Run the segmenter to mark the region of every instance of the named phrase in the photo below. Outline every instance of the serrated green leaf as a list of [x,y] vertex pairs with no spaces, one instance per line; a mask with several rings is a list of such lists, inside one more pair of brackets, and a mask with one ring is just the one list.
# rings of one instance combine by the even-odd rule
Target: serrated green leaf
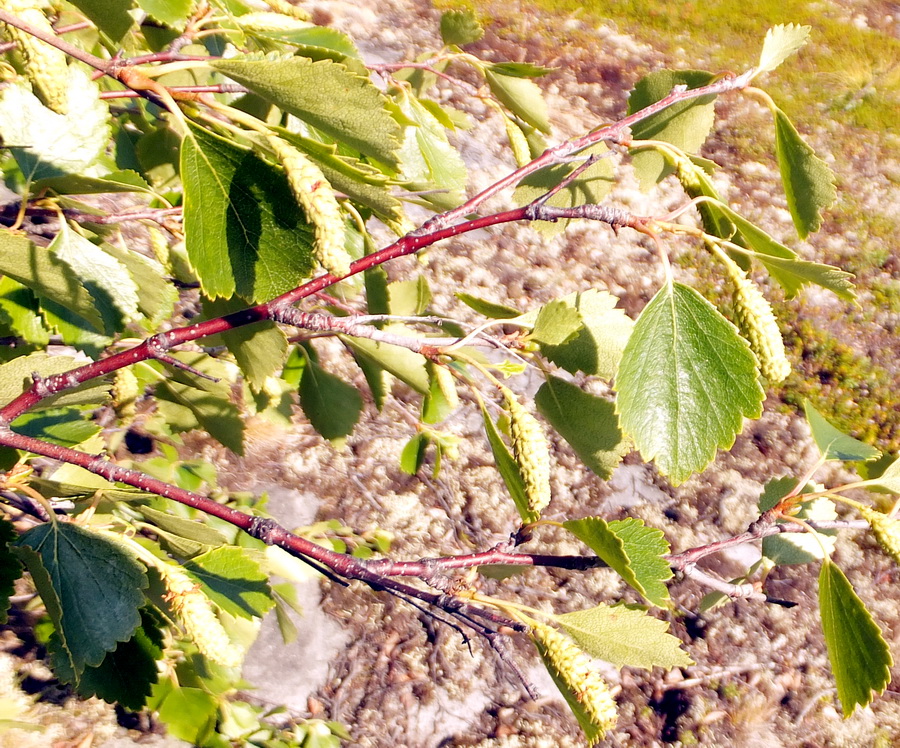
[[99,332],[103,330],[103,322],[92,296],[74,275],[69,267],[47,248],[37,246],[25,237],[3,229],[0,233],[0,272],[32,290],[38,298],[58,304],[83,321],[82,324],[92,330]]
[[440,33],[444,45],[464,45],[477,41],[483,37],[484,31],[474,14],[470,9],[455,11],[449,11],[442,14],[440,21]]
[[511,319],[520,316],[520,312],[514,308],[473,296],[464,292],[455,293],[456,297],[470,308],[482,315],[492,319]]
[[618,573],[628,584],[654,604],[663,606],[670,597],[664,582],[674,576],[667,561],[663,558],[670,550],[661,530],[645,527],[642,520],[632,518],[608,523],[600,517],[589,517],[584,519],[565,521],[563,526],[586,544],[608,565]]
[[91,294],[104,319],[107,335],[119,330],[138,316],[139,297],[137,286],[125,266],[114,257],[69,227],[67,223],[61,222],[59,231],[51,243],[49,248],[57,258],[68,266],[71,272]]
[[[287,353],[287,338],[283,331],[273,322],[265,321],[251,325],[246,325],[218,335],[235,359],[244,376],[255,392],[260,392],[268,379],[283,367]],[[213,300],[203,299],[204,316],[210,319],[223,316],[246,308],[246,302],[239,298]]]
[[10,549],[10,544],[14,542],[18,536],[12,524],[4,518],[0,518],[0,624],[6,624],[8,620],[8,613],[10,605],[10,597],[15,591],[15,581],[22,575],[23,569],[22,565]]
[[24,550],[23,559],[46,606],[61,644],[65,660],[77,679],[87,666],[95,667],[121,642],[129,640],[140,623],[139,608],[143,601],[142,591],[148,583],[144,567],[117,543],[96,532],[71,523],[55,522],[37,526],[22,534],[15,545]]
[[729,448],[743,425],[743,419],[760,417],[764,392],[758,380],[756,359],[734,326],[697,292],[684,285],[669,283],[660,290],[642,312],[623,354],[616,380],[617,396],[616,405],[623,431],[632,437],[645,460],[655,459],[660,470],[676,485],[711,462],[718,448]]
[[[341,336],[341,340],[352,349],[358,358],[364,358],[384,369],[423,395],[428,393],[430,383],[426,368],[427,360],[422,355],[402,347],[381,343],[366,339]],[[409,335],[412,331],[401,325],[391,325],[384,328],[386,332]]]
[[[33,372],[45,377],[65,372],[78,367],[80,363],[68,356],[54,356],[39,352],[26,356],[22,356],[0,366],[0,403],[5,405],[31,386]],[[97,405],[105,400],[110,386],[108,382],[102,378],[87,381],[78,387],[43,400],[34,406],[33,410],[84,405]]]
[[409,475],[416,475],[424,463],[427,447],[430,441],[426,435],[419,433],[411,438],[406,444],[401,452],[400,459],[400,467],[401,471]]
[[484,72],[486,81],[492,93],[508,110],[521,119],[544,133],[549,133],[551,129],[546,101],[540,88],[530,79],[508,75],[496,70],[494,66],[486,66]]
[[179,30],[183,29],[194,4],[193,0],[136,0],[137,5],[151,17],[167,26]]
[[644,610],[630,608],[623,605],[611,606],[599,605],[593,608],[555,616],[556,620],[582,649],[593,657],[613,663],[616,667],[629,666],[650,670],[654,667],[672,668],[689,666],[694,663],[682,648],[678,638],[668,633],[669,624],[651,616]]
[[845,461],[866,461],[875,459],[882,454],[879,450],[840,431],[830,424],[808,401],[804,401],[804,411],[811,430],[813,438],[820,452],[825,459],[833,459]]
[[[796,565],[822,560],[833,552],[836,540],[837,530],[825,530],[803,533],[785,533],[764,538],[762,544],[762,555],[776,565]],[[833,520],[838,517],[833,502],[825,496],[802,503],[794,516],[807,521]],[[797,479],[790,477],[768,481],[759,501],[759,509],[761,513],[771,508],[796,487]],[[817,490],[811,486],[805,487],[810,491]]]
[[757,68],[754,76],[763,73],[773,71],[798,50],[808,41],[811,26],[802,26],[791,23],[786,25],[778,24],[767,31]]
[[230,59],[211,61],[211,66],[220,72],[340,142],[383,163],[397,167],[396,153],[400,142],[400,127],[388,111],[386,98],[369,80],[349,71],[344,66],[329,60],[313,62],[301,56],[277,60]]
[[225,536],[213,527],[198,521],[189,519],[164,512],[158,511],[148,506],[141,506],[137,509],[147,520],[157,527],[177,536],[208,546],[218,547],[226,542]]
[[224,546],[210,551],[185,563],[183,568],[202,584],[204,593],[223,610],[233,616],[247,619],[255,617],[260,619],[274,604],[266,576],[260,568],[259,564],[248,556],[246,549],[230,546]]
[[178,298],[178,289],[166,278],[166,274],[162,266],[154,260],[132,251],[111,244],[103,243],[103,250],[121,263],[127,270],[131,278],[137,282],[137,308],[147,319],[153,328],[171,315]]
[[83,174],[68,174],[64,176],[46,178],[35,181],[32,185],[32,191],[48,190],[61,195],[75,195],[121,193],[137,193],[155,194],[147,182],[136,172],[132,170],[113,171],[101,177],[88,176]]
[[134,3],[130,0],[72,0],[72,4],[88,17],[98,28],[114,42],[121,40],[135,22],[129,11]]
[[554,346],[560,346],[575,335],[583,326],[582,318],[575,306],[568,304],[561,300],[554,300],[542,306],[538,312],[530,337],[539,343]]
[[497,428],[485,407],[482,405],[482,415],[486,433],[497,468],[523,521],[527,523],[536,521],[540,515],[530,509],[524,486],[524,481],[519,468],[509,449],[503,441]]
[[246,14],[235,19],[244,29],[262,37],[297,46],[299,54],[314,60],[329,59],[347,64],[355,72],[363,72],[366,68],[352,65],[353,61],[360,60],[360,53],[352,39],[339,30],[324,26],[318,26],[296,19],[289,19],[284,16],[278,16],[283,24],[292,24],[281,29],[273,28],[264,29],[262,24],[256,23],[254,28],[248,28],[248,21],[259,18],[261,14]]
[[74,407],[46,410],[38,412],[28,412],[17,418],[10,426],[14,432],[64,446],[74,448],[89,439],[100,431],[100,425],[92,421],[85,420],[85,414],[81,409]]
[[402,90],[398,95],[397,107],[410,124],[404,129],[402,142],[398,152],[401,162],[402,178],[408,182],[411,190],[436,189],[441,191],[421,198],[438,209],[450,209],[462,202],[467,178],[467,169],[458,151],[450,144],[444,127],[430,111],[411,95]]
[[49,341],[50,333],[44,325],[39,312],[38,302],[32,291],[11,277],[5,276],[0,279],[0,313],[8,323],[13,333],[23,338],[26,342],[39,347],[45,347]]
[[776,155],[788,204],[798,235],[804,240],[810,233],[817,231],[821,224],[820,212],[830,206],[836,198],[833,171],[817,156],[814,151],[801,137],[785,113],[776,107],[773,112],[775,120]]
[[858,706],[866,707],[871,701],[874,694],[881,694],[891,680],[890,668],[894,660],[879,628],[843,573],[834,563],[828,561],[822,564],[819,579],[819,597],[821,621],[830,661],[845,718],[849,718]]
[[[571,207],[587,204],[600,204],[609,193],[613,183],[612,162],[607,158],[601,158],[581,174],[570,184],[555,194],[547,201],[547,205],[558,207]],[[522,180],[515,189],[513,199],[518,205],[525,205],[537,199],[559,184],[577,168],[578,164],[570,163],[542,168]],[[553,222],[536,221],[531,224],[549,239],[562,233],[569,224],[569,218]],[[601,143],[580,152],[584,156],[596,155],[601,156],[609,150]]]
[[349,436],[358,421],[362,408],[362,399],[357,389],[340,378],[326,371],[312,361],[307,361],[299,385],[300,404],[311,425],[325,438],[331,440],[339,440]]
[[540,641],[532,639],[548,673],[575,717],[585,737],[588,746],[593,746],[604,737],[607,731],[607,726],[598,725],[579,700],[578,696],[559,674],[553,661],[550,657],[545,647]]
[[851,274],[833,266],[806,261],[767,256],[754,253],[751,256],[758,260],[784,289],[786,298],[793,298],[807,284],[812,283],[832,292],[843,300],[853,302],[856,298],[855,289],[850,279],[855,277]]
[[167,732],[174,737],[194,745],[200,745],[207,738],[214,728],[218,714],[219,700],[216,696],[201,688],[171,686],[171,681],[167,679],[169,686],[168,691],[162,691],[159,683],[153,690],[154,698],[159,693],[165,696],[156,708],[159,720],[166,725]]
[[[692,100],[677,103],[633,125],[631,131],[633,140],[658,140],[670,143],[688,153],[696,153],[707,139],[714,121],[714,106],[715,96],[703,96]],[[629,96],[628,105],[628,114],[632,114],[666,97],[676,85],[686,85],[689,90],[709,84],[714,74],[705,71],[691,70],[660,70],[646,76],[639,81]],[[648,190],[672,172],[664,157],[657,152],[641,150],[633,153],[633,166],[643,189]]]
[[108,108],[99,97],[99,87],[90,78],[86,71],[72,64],[69,68],[68,93],[68,112],[64,115],[47,108],[22,84],[10,83],[0,93],[0,133],[5,147],[9,148],[26,178],[38,179],[78,173],[95,162],[105,149],[109,137]]
[[156,663],[162,656],[163,637],[154,616],[146,609],[141,609],[141,624],[128,641],[120,642],[112,652],[108,653],[98,667],[86,667],[79,678],[74,678],[71,670],[66,670],[67,661],[58,636],[54,633],[51,637],[49,647],[55,666],[55,673],[61,681],[73,683],[77,692],[84,697],[96,696],[110,703],[117,703],[126,708],[135,711],[142,709],[158,678],[159,670]]
[[557,346],[541,344],[541,353],[550,361],[573,374],[580,370],[587,374],[601,377],[608,380],[615,376],[623,352],[635,324],[622,310],[614,308],[619,299],[604,291],[591,289],[584,292],[568,295],[558,300],[577,310],[583,322],[583,326],[574,337]]
[[423,274],[414,280],[396,281],[388,284],[387,288],[389,313],[398,316],[415,316],[422,315],[427,309],[432,300],[432,296],[428,282]]
[[561,436],[568,442],[585,465],[602,479],[607,480],[622,458],[630,450],[630,445],[620,430],[613,403],[606,399],[592,395],[573,384],[551,376],[541,387],[535,395],[535,404],[538,410]]
[[544,76],[555,71],[557,68],[544,67],[525,62],[507,62],[492,63],[491,70],[495,73],[514,77],[535,78]]
[[194,125],[190,125],[190,135],[182,144],[181,171],[184,182],[184,221],[187,252],[205,293],[209,298],[240,296],[250,301],[268,300],[295,287],[308,277],[314,266],[312,255],[313,230],[293,196],[283,172],[263,161],[251,152]]

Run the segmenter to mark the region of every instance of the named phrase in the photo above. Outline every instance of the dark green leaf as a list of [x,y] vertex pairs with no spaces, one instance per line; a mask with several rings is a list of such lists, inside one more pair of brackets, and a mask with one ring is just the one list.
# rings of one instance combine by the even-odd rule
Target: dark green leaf
[[457,11],[449,11],[442,14],[440,21],[440,32],[442,40],[445,45],[464,45],[477,41],[483,37],[484,33],[483,29],[472,11],[466,9]]
[[833,459],[846,461],[871,460],[875,459],[882,454],[879,450],[852,437],[840,431],[830,424],[808,401],[804,401],[804,411],[811,430],[813,438],[822,455],[826,459]]
[[0,281],[0,312],[14,334],[23,338],[26,342],[39,347],[45,347],[49,341],[50,332],[44,325],[40,316],[38,302],[33,292],[11,277],[4,276]]
[[190,136],[185,139],[182,149],[181,168],[184,185],[184,219],[187,250],[205,293],[209,298],[239,296],[251,301],[268,300],[295,287],[308,277],[313,267],[311,252],[313,230],[294,199],[283,172],[258,158],[255,154],[201,128],[190,124]]
[[369,80],[349,71],[343,66],[329,60],[313,62],[301,57],[276,60],[233,59],[212,61],[210,66],[340,142],[383,163],[393,166],[397,165],[395,153],[400,141],[400,127],[387,110],[388,101]]
[[[218,336],[234,357],[244,376],[255,392],[260,391],[268,378],[281,369],[286,359],[288,343],[284,332],[273,322],[264,321],[259,323],[243,326],[221,334]],[[246,308],[247,304],[241,299],[236,297],[231,299],[204,300],[204,317],[211,318],[220,317]]]
[[[422,355],[403,347],[376,342],[366,339],[341,336],[342,341],[353,350],[358,359],[364,358],[381,367],[422,394],[427,394],[430,384],[425,365],[427,361]],[[411,331],[401,325],[394,325],[385,327],[385,331],[403,335],[410,335]]]
[[324,438],[331,440],[340,440],[349,435],[358,421],[362,408],[362,399],[357,389],[343,380],[323,369],[311,361],[307,361],[299,385],[300,404],[310,423]]
[[[166,691],[164,699],[157,708],[158,718],[166,727],[169,734],[178,739],[184,740],[194,745],[200,745],[212,731],[218,714],[218,699],[207,691],[199,688],[175,686]],[[154,691],[154,697],[157,693],[158,686]]]
[[10,426],[14,432],[71,448],[76,447],[100,431],[100,425],[90,420],[85,420],[85,414],[81,409],[74,407],[48,410],[37,412],[28,412],[17,418]]
[[[667,142],[688,153],[696,153],[706,140],[714,122],[714,106],[715,96],[705,96],[675,104],[633,125],[631,129],[633,140],[658,140]],[[705,71],[689,70],[659,70],[639,80],[629,97],[627,113],[632,114],[651,105],[667,96],[676,85],[685,85],[690,89],[702,87],[712,80],[713,74]],[[673,171],[664,158],[657,152],[643,150],[633,153],[634,168],[643,188],[647,190]]]
[[145,180],[136,172],[131,170],[123,170],[109,173],[101,177],[94,177],[81,174],[71,174],[59,177],[51,177],[35,181],[32,186],[33,191],[49,190],[58,194],[70,194],[75,195],[138,192],[153,194],[152,190]]
[[409,475],[415,475],[424,463],[426,454],[426,450],[430,440],[423,433],[418,433],[409,440],[401,452],[400,461],[400,469],[405,473]]
[[136,0],[138,6],[150,16],[156,20],[168,26],[179,30],[183,29],[194,4],[193,0]]
[[830,661],[845,718],[849,718],[858,706],[866,707],[871,701],[874,693],[881,694],[891,680],[890,668],[893,662],[890,650],[879,628],[842,571],[833,562],[827,561],[822,564],[819,579],[819,596],[821,621]]
[[535,395],[535,404],[538,410],[556,430],[572,447],[584,464],[602,479],[607,480],[622,458],[631,448],[620,430],[612,402],[584,391],[576,385],[551,376],[541,387]]
[[492,66],[485,68],[485,77],[492,94],[511,112],[543,133],[549,133],[551,128],[548,116],[547,106],[541,90],[532,80],[505,74],[501,71],[496,71]]
[[142,589],[148,585],[146,574],[141,564],[118,544],[98,533],[71,523],[55,522],[37,526],[24,533],[15,544],[22,550],[21,557],[30,571],[60,640],[60,653],[77,679],[86,667],[99,665],[107,654],[121,642],[129,640],[140,623],[139,608],[143,601]]
[[524,486],[524,482],[519,467],[509,449],[503,441],[497,428],[486,409],[482,406],[482,413],[485,429],[495,462],[497,468],[523,521],[527,523],[536,521],[540,516],[530,509]]
[[135,19],[128,13],[132,6],[132,0],[72,0],[72,4],[88,17],[96,26],[114,42],[118,42],[133,25]]
[[10,550],[10,544],[16,540],[17,534],[12,524],[4,518],[0,518],[0,624],[6,624],[8,620],[8,612],[10,605],[10,597],[15,591],[15,582],[22,574],[23,569],[22,565],[16,557]]
[[802,138],[784,112],[776,107],[773,112],[775,119],[776,155],[789,209],[799,236],[804,239],[821,226],[820,211],[826,209],[834,202],[836,195],[834,176],[831,170]]
[[630,608],[623,605],[610,606],[598,605],[597,607],[556,616],[556,620],[582,649],[593,657],[613,663],[617,667],[637,667],[649,670],[654,667],[671,668],[688,666],[694,663],[681,646],[680,640],[668,632],[669,624],[651,616],[644,610]]
[[617,375],[617,409],[623,431],[632,437],[645,459],[655,459],[660,470],[677,485],[714,459],[717,447],[729,448],[743,425],[743,419],[760,417],[764,393],[758,381],[756,358],[734,326],[697,292],[684,285],[669,283],[660,290],[643,311],[626,346]]
[[210,551],[188,562],[182,567],[200,582],[206,595],[224,611],[234,616],[243,618],[262,617],[274,604],[266,575],[262,572],[258,563],[249,557],[245,549],[231,546],[224,546]]

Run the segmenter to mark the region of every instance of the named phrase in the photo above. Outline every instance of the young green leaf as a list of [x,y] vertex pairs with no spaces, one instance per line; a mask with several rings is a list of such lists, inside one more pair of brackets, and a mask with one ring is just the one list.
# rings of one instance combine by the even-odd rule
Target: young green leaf
[[830,206],[836,198],[833,173],[826,163],[817,157],[814,151],[801,137],[785,113],[776,107],[773,112],[775,120],[776,154],[789,209],[799,236],[803,240],[811,233],[817,231],[821,224],[820,212]]
[[5,147],[9,148],[24,175],[36,179],[78,173],[95,162],[106,146],[109,136],[109,109],[99,97],[99,87],[81,67],[70,65],[69,70],[67,114],[59,114],[46,107],[28,90],[20,84],[10,83],[0,93],[0,133]]
[[232,546],[223,546],[196,557],[182,567],[201,584],[204,593],[224,611],[234,616],[244,618],[260,618],[274,605],[266,575],[262,571],[258,563],[250,557],[245,549]]
[[471,10],[466,9],[457,11],[449,11],[442,14],[440,21],[440,33],[444,45],[463,45],[475,42],[483,37],[484,31],[474,14]]
[[139,608],[144,600],[141,591],[149,584],[143,566],[117,543],[96,532],[72,523],[55,522],[39,525],[22,534],[15,544],[19,557],[31,573],[36,587],[48,611],[61,645],[60,654],[77,680],[87,666],[96,667],[121,642],[129,641],[140,622]]
[[513,308],[505,305],[479,298],[464,292],[460,292],[455,294],[457,298],[469,307],[478,313],[486,317],[493,319],[511,319],[520,316],[520,312]]
[[608,380],[615,376],[623,352],[635,323],[620,309],[615,308],[619,299],[604,291],[591,289],[580,293],[567,295],[557,301],[576,309],[584,325],[575,335],[560,345],[540,344],[541,353],[550,361],[573,374],[579,371]]
[[840,431],[830,424],[808,401],[804,401],[804,411],[811,430],[813,438],[823,457],[830,460],[855,461],[859,460],[866,461],[875,459],[882,454],[879,450],[852,437]]
[[584,391],[579,387],[556,377],[550,377],[535,394],[535,404],[539,412],[572,447],[584,464],[602,479],[607,480],[622,458],[630,450],[630,445],[621,432],[612,402]]
[[754,253],[750,256],[759,261],[783,288],[788,299],[793,298],[806,285],[811,283],[830,291],[843,300],[853,302],[857,297],[851,280],[853,275],[834,266],[816,263],[797,259],[790,259]]
[[344,66],[329,60],[314,62],[301,56],[284,59],[221,59],[210,62],[213,68],[268,100],[286,112],[295,115],[310,125],[363,154],[393,167],[397,167],[396,152],[400,142],[400,127],[388,110],[388,100],[368,79],[351,72]]
[[[549,199],[546,204],[556,207],[570,207],[587,204],[600,204],[609,193],[613,183],[612,162],[607,158],[601,158],[583,172],[572,182]],[[522,180],[515,189],[512,199],[519,205],[525,205],[539,198],[560,183],[576,169],[579,164],[569,163],[542,168]],[[552,223],[541,221],[533,222],[533,226],[548,238],[561,234],[569,224],[569,219],[563,219]],[[581,152],[582,156],[601,155],[609,151],[604,143],[600,143]]]
[[509,449],[503,441],[497,428],[486,409],[482,406],[482,415],[486,433],[497,468],[523,521],[527,523],[536,521],[539,516],[529,508],[524,481],[519,468]]
[[416,475],[424,463],[427,447],[430,442],[429,438],[423,433],[418,433],[409,440],[401,452],[400,461],[400,469],[408,475]]
[[[802,533],[784,533],[763,538],[761,554],[775,565],[788,565],[803,564],[829,557],[834,549],[837,533],[834,529]],[[837,518],[834,502],[826,497],[820,497],[802,503],[795,516],[808,521],[833,520]],[[788,477],[768,481],[759,501],[759,509],[761,513],[771,508],[790,491],[795,488],[798,480]],[[813,491],[817,489],[810,485],[806,490]]]
[[[633,125],[631,129],[633,140],[660,140],[671,144],[688,153],[696,153],[707,139],[714,121],[714,106],[715,96],[704,96],[695,99],[678,103]],[[689,70],[660,70],[644,77],[637,83],[628,100],[628,113],[632,114],[666,97],[676,85],[685,85],[689,89],[702,87],[712,80],[713,74],[705,71]],[[633,153],[632,163],[642,187],[645,191],[672,173],[672,167],[667,164],[665,158],[655,151],[640,150]]]
[[0,279],[0,316],[15,334],[23,338],[26,342],[38,347],[45,347],[49,341],[50,332],[44,325],[40,315],[38,302],[31,290],[12,278],[5,276]]
[[664,557],[670,550],[661,530],[645,527],[642,520],[632,518],[608,523],[600,517],[589,517],[584,519],[565,521],[563,526],[586,544],[607,564],[618,573],[631,586],[655,605],[664,606],[669,598],[668,591],[664,583],[674,575]]
[[792,23],[787,25],[779,24],[767,31],[760,57],[754,76],[775,70],[779,66],[790,56],[800,49],[808,40],[811,28],[810,26],[802,26]]
[[[352,349],[358,358],[364,358],[381,367],[423,395],[428,393],[430,382],[426,369],[427,360],[420,354],[403,347],[376,342],[366,339],[341,336],[341,340]],[[410,335],[409,329],[401,325],[390,325],[384,328],[386,332],[393,332],[400,335]]]
[[192,0],[135,0],[138,6],[151,17],[163,24],[177,30],[183,30],[194,4]]
[[181,170],[184,183],[184,224],[188,256],[199,277],[204,292],[209,298],[239,296],[251,301],[267,300],[295,287],[308,277],[313,268],[312,251],[313,231],[293,197],[283,172],[268,164],[249,151],[194,125],[190,125],[190,135],[184,140],[181,157]]
[[538,312],[530,337],[539,343],[554,346],[559,346],[572,338],[583,326],[582,318],[575,306],[560,300],[554,300],[542,306]]
[[756,361],[747,343],[732,325],[707,301],[695,291],[681,284],[669,283],[660,290],[642,312],[623,354],[616,380],[617,396],[616,405],[623,431],[632,437],[645,459],[655,459],[660,470],[677,484],[704,467],[715,457],[716,448],[730,448],[745,419],[761,415],[764,393],[759,383]]
[[879,628],[841,569],[829,560],[822,563],[819,579],[819,598],[822,626],[831,665],[845,718],[849,718],[858,706],[866,707],[875,695],[882,692],[891,680],[890,668],[893,662],[890,650]]
[[39,300],[48,300],[66,309],[81,321],[85,327],[98,333],[104,329],[103,322],[93,297],[74,275],[68,265],[57,258],[55,253],[44,247],[39,247],[23,236],[3,229],[0,233],[0,272],[33,291]]
[[869,479],[869,483],[874,486],[879,487],[891,492],[900,494],[900,458],[893,460],[880,476],[876,478]]
[[427,309],[432,300],[432,296],[427,279],[423,274],[412,280],[396,281],[388,284],[387,288],[389,313],[398,316],[415,316],[422,315]]
[[630,666],[649,670],[654,667],[671,668],[688,666],[694,663],[681,646],[680,640],[668,632],[669,624],[649,615],[646,611],[627,607],[623,605],[610,606],[601,604],[593,608],[555,616],[556,620],[580,647],[593,657],[611,662],[617,667]]
[[[33,372],[46,377],[72,370],[80,363],[68,356],[52,356],[46,353],[34,353],[16,358],[0,367],[0,404],[6,404],[31,386]],[[61,408],[68,406],[97,405],[103,402],[107,397],[110,385],[106,379],[92,379],[75,388],[64,391],[52,397],[42,400],[34,409]]]
[[10,549],[10,544],[15,541],[18,536],[12,524],[6,518],[0,518],[0,624],[6,624],[8,620],[8,613],[10,605],[10,596],[14,593],[16,580],[22,575],[23,566]]
[[548,116],[548,109],[541,90],[531,79],[508,75],[502,72],[502,68],[498,71],[492,66],[486,66],[484,71],[485,77],[492,94],[512,113],[527,123],[533,126],[543,133],[549,133],[551,128]]
[[202,688],[175,686],[169,678],[153,687],[153,697],[159,701],[155,708],[159,719],[166,727],[168,734],[194,745],[202,745],[213,731],[218,714],[219,701],[217,697]]
[[340,378],[330,373],[311,361],[307,361],[299,385],[300,404],[311,424],[324,438],[334,441],[343,439],[351,433],[359,418],[362,408],[362,399],[357,389]]

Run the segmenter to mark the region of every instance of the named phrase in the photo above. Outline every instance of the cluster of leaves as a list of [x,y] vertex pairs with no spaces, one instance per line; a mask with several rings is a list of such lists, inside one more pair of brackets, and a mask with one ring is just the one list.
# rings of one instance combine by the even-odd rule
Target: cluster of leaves
[[[487,442],[524,525],[537,523],[549,501],[552,464],[543,425],[500,380],[535,364],[545,375],[533,408],[602,479],[635,447],[676,485],[707,466],[763,408],[762,377],[783,377],[783,347],[771,310],[746,273],[755,262],[792,297],[810,283],[852,300],[848,273],[803,259],[721,201],[711,177],[717,165],[696,155],[713,128],[715,95],[716,75],[703,71],[659,71],[640,81],[629,98],[630,136],[581,138],[562,159],[548,157],[549,114],[535,79],[550,71],[526,63],[486,63],[461,49],[483,33],[470,13],[445,13],[441,23],[442,46],[402,70],[381,69],[387,87],[377,87],[350,36],[312,23],[293,4],[271,1],[273,12],[258,12],[239,1],[117,4],[73,0],[62,12],[93,23],[71,35],[76,48],[100,63],[124,46],[142,71],[93,80],[78,62],[39,68],[12,52],[18,76],[0,92],[0,132],[9,154],[2,163],[6,182],[22,199],[0,232],[0,329],[16,345],[0,348],[0,419],[28,388],[94,360],[102,373],[47,397],[3,422],[12,432],[91,455],[114,455],[126,430],[152,435],[160,454],[142,462],[118,464],[258,517],[266,516],[261,502],[216,492],[210,465],[177,457],[182,433],[198,429],[240,455],[247,413],[287,426],[295,399],[314,430],[338,445],[352,434],[365,405],[360,391],[324,365],[315,338],[336,336],[363,373],[375,408],[383,408],[395,379],[421,396],[420,426],[403,451],[400,468],[415,475],[433,452],[435,474],[456,452],[458,438],[440,426],[460,406],[458,387],[466,388],[481,406]],[[211,516],[66,463],[49,467],[33,453],[4,447],[9,521],[2,520],[5,597],[24,566],[51,622],[46,644],[60,680],[131,709],[153,708],[176,735],[199,744],[334,745],[341,727],[308,722],[281,733],[267,726],[259,709],[227,699],[262,617],[274,608],[286,641],[292,638],[293,588],[269,578],[299,579],[309,572],[300,560]],[[662,219],[622,222],[654,236],[686,236],[711,253],[742,306],[733,323],[692,288],[675,281],[661,250],[667,280],[634,322],[605,290],[587,289],[523,311],[460,292],[459,301],[485,318],[485,325],[469,330],[434,308],[425,277],[390,281],[368,230],[375,221],[404,238],[414,227],[405,210],[410,203],[441,214],[436,225],[464,225],[480,205],[465,199],[466,168],[449,136],[468,127],[466,116],[427,98],[437,81],[462,66],[484,81],[475,93],[498,115],[520,172],[514,199],[536,211],[600,204],[621,170],[632,169],[646,189],[674,176],[696,207],[700,227]],[[545,644],[538,634],[550,624],[590,657],[639,668],[686,666],[690,660],[649,607],[668,608],[672,556],[661,531],[636,520],[590,517],[561,523],[645,599],[648,607],[602,606],[557,617],[482,598],[513,621],[533,627],[536,646],[592,743],[610,727],[593,708],[598,683],[582,660]],[[847,713],[885,687],[890,654],[865,608],[826,553],[821,559],[822,618],[842,702]],[[816,230],[834,194],[832,175],[769,96],[751,88],[773,111],[777,162],[799,238]],[[110,352],[177,329],[235,319],[253,305],[270,315],[251,325],[225,324],[195,346],[143,358],[128,368],[101,370]],[[358,561],[389,550],[389,536],[330,523],[297,534]],[[747,88],[755,76],[772,71],[805,42],[809,29],[787,25],[769,32],[758,65],[726,91]],[[322,269],[341,276],[323,275],[315,322],[291,339],[270,313],[306,297],[303,284]],[[128,215],[147,219],[148,253],[122,246],[116,227]],[[862,446],[832,433],[822,451],[827,459],[869,459]],[[488,327],[515,331],[488,341],[510,352],[501,362],[480,352]],[[67,102],[54,105],[40,96],[47,77],[66,82]],[[765,497],[791,511],[794,486],[777,485]],[[119,212],[111,217],[89,196],[115,194]],[[773,537],[765,556],[775,565],[787,558]],[[811,416],[817,441],[830,433]],[[537,226],[551,232],[564,229],[566,220]],[[146,96],[121,93],[122,81]],[[879,484],[896,491],[895,477]]]

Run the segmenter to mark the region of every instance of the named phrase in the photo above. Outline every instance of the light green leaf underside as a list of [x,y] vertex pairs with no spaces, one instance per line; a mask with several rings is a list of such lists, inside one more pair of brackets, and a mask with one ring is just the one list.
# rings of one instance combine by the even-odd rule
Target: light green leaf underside
[[255,154],[191,123],[190,134],[182,144],[181,169],[184,186],[184,220],[187,251],[205,294],[210,298],[240,296],[250,301],[268,300],[295,287],[308,277],[313,267],[311,252],[313,231],[293,196],[283,172],[261,160]]
[[[341,340],[351,348],[357,356],[365,358],[387,371],[423,395],[428,393],[430,383],[426,368],[426,359],[420,354],[402,347],[360,338],[353,338],[342,336]],[[389,325],[383,330],[400,335],[410,335],[411,331],[401,325]]]
[[873,695],[882,693],[891,679],[890,668],[893,662],[890,650],[874,620],[842,571],[833,563],[829,561],[822,564],[819,579],[819,597],[821,621],[830,661],[845,718],[849,718],[858,706],[866,707],[872,700]]
[[246,59],[215,60],[210,66],[310,125],[363,154],[396,168],[397,164],[395,153],[401,138],[400,127],[388,111],[386,98],[368,79],[351,72],[344,66],[329,60],[312,61],[301,56],[287,59],[260,60]]
[[631,447],[630,443],[621,432],[615,412],[614,405],[611,401],[586,392],[577,386],[556,377],[550,377],[535,394],[535,404],[538,410],[561,436],[568,442],[585,465],[602,479],[608,479],[618,464]]
[[840,431],[830,424],[808,401],[804,401],[804,411],[811,430],[814,441],[825,459],[833,459],[847,461],[866,461],[875,459],[881,455],[879,450]]
[[811,26],[803,26],[791,23],[791,24],[778,24],[767,31],[756,72],[758,74],[773,71],[798,50],[808,41]]
[[304,367],[299,386],[300,404],[311,424],[324,438],[331,440],[343,439],[351,433],[359,418],[362,408],[362,399],[357,389],[345,381],[308,360]]
[[206,595],[223,610],[234,616],[244,618],[262,617],[267,610],[274,604],[266,576],[260,568],[259,564],[248,556],[246,549],[230,546],[223,546],[196,557],[184,565],[184,569],[200,582]]
[[895,459],[878,478],[871,479],[871,484],[882,488],[894,493],[900,493],[900,459]]
[[549,133],[551,129],[549,119],[547,105],[540,88],[530,79],[502,74],[502,69],[498,71],[490,66],[484,69],[485,77],[492,94],[510,111],[525,122],[531,125],[544,133]]
[[675,484],[681,483],[694,472],[701,470],[715,457],[716,448],[729,448],[743,425],[743,419],[760,417],[764,393],[758,379],[756,359],[734,326],[697,292],[682,284],[670,283],[663,287],[645,308],[636,324],[620,363],[616,384],[618,393],[616,403],[623,431],[631,436],[645,459],[654,459],[660,470]]
[[556,620],[582,649],[593,657],[610,662],[619,667],[627,666],[648,669],[655,667],[671,668],[688,666],[694,663],[681,648],[680,640],[667,632],[670,624],[648,615],[645,611],[620,605],[615,606],[599,605],[593,608],[556,616]]

